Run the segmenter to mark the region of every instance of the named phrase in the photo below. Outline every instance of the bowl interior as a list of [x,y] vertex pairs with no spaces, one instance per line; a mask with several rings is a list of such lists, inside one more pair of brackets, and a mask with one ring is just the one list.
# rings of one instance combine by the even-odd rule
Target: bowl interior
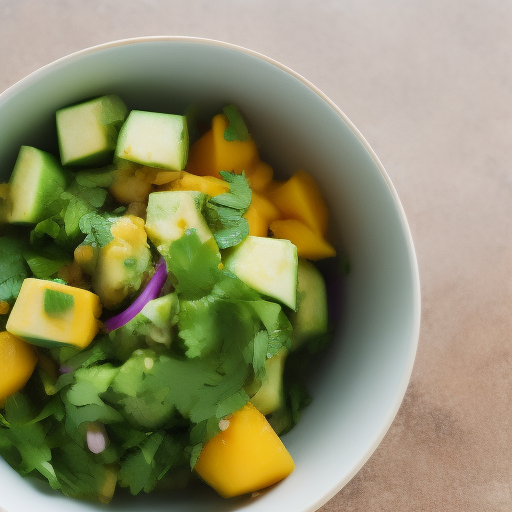
[[[180,113],[192,103],[216,112],[226,103],[235,103],[249,120],[251,132],[262,149],[262,155],[283,178],[301,167],[316,176],[332,211],[331,237],[338,249],[348,257],[351,269],[344,281],[344,300],[335,313],[337,321],[336,338],[308,383],[314,402],[306,409],[298,426],[283,438],[297,465],[294,474],[258,498],[224,501],[208,490],[114,500],[110,507],[115,510],[218,511],[245,509],[254,511],[315,510],[343,486],[367,460],[390,426],[405,392],[415,356],[419,325],[419,288],[415,256],[405,217],[392,185],[377,160],[355,128],[331,102],[301,77],[261,55],[217,42],[185,38],[150,38],[114,43],[74,54],[39,70],[0,95],[0,179],[7,179],[22,143],[55,152],[54,112],[61,107],[97,94],[116,93],[132,108]],[[22,479],[0,459],[1,505],[11,512],[23,512],[36,506],[40,512],[95,510],[97,506],[63,498],[31,480]]]

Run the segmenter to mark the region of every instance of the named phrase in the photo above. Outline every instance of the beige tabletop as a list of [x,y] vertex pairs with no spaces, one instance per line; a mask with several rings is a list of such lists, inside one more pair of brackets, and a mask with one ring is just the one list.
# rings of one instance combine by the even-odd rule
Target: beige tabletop
[[512,399],[512,4],[511,0],[85,0],[0,0],[0,91],[37,68],[73,51],[111,40],[146,35],[192,35],[228,41],[264,53],[299,72],[326,93],[358,127],[379,156],[396,187],[408,217],[418,256],[422,297],[422,325],[416,362],[403,405],[379,448],[352,481],[320,510],[352,512],[510,512],[512,508]]

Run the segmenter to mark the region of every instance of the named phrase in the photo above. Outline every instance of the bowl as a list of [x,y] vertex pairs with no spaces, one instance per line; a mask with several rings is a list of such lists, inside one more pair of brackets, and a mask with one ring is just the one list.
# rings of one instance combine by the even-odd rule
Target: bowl
[[[0,94],[0,165],[2,182],[8,179],[21,144],[56,151],[54,117],[57,108],[97,95],[116,92],[132,109],[179,112],[192,103],[207,106],[213,110],[234,102],[249,120],[251,132],[262,149],[262,159],[268,161],[283,178],[302,168],[315,175],[331,210],[330,239],[350,263],[350,271],[343,281],[343,300],[336,303],[334,318],[336,322],[335,338],[309,378],[309,389],[314,399],[295,428],[282,438],[297,464],[293,474],[256,498],[224,500],[208,489],[116,499],[108,506],[114,511],[221,512],[242,509],[247,512],[314,511],[330,499],[356,474],[379,444],[394,419],[406,391],[415,358],[420,323],[420,293],[418,271],[413,244],[403,208],[388,175],[367,142],[339,108],[307,80],[281,64],[259,53],[218,41],[183,37],[149,37],[113,42],[74,53],[36,71]],[[40,512],[87,512],[99,510],[100,505],[65,498],[31,478],[22,478],[0,459],[0,506],[11,512],[23,512],[36,509]]]

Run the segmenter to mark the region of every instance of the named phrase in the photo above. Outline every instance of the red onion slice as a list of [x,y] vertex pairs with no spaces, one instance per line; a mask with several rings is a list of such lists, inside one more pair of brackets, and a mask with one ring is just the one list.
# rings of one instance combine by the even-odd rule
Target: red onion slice
[[158,297],[164,285],[168,275],[164,258],[161,258],[156,265],[154,274],[143,291],[126,310],[110,318],[104,322],[104,327],[107,332],[120,328],[127,323],[137,315],[149,301]]

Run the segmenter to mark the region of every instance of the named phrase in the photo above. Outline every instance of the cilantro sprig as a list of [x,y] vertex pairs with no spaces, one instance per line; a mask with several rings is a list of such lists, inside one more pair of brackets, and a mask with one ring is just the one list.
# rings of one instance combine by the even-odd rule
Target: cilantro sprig
[[244,173],[240,174],[224,171],[219,172],[222,177],[230,186],[230,191],[210,198],[207,202],[205,208],[205,217],[208,224],[220,249],[224,249],[238,245],[242,241],[249,235],[249,226],[247,221],[243,216],[250,206],[252,198],[252,191]]
[[231,104],[224,107],[223,111],[226,116],[228,121],[228,125],[224,133],[224,137],[226,141],[244,141],[250,139],[250,134],[245,122],[236,106]]

